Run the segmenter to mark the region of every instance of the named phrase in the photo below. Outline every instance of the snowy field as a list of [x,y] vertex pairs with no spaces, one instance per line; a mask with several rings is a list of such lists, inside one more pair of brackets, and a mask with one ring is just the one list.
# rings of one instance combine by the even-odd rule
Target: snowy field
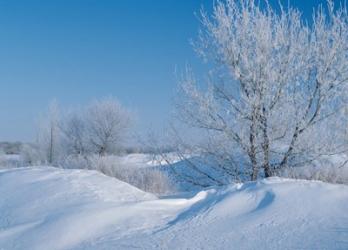
[[175,197],[159,198],[153,195],[139,190],[130,185],[94,171],[82,170],[66,170],[48,167],[0,169],[0,249],[220,249],[348,249],[348,186],[321,182],[275,178],[243,184],[237,184],[217,189],[213,188],[194,193],[184,193]]
[[[3,44],[8,52],[2,56],[5,69],[3,79],[10,84],[1,84],[0,133],[0,145],[0,250],[121,250],[125,249],[290,250],[348,250],[348,6],[345,0],[327,0],[287,1],[251,0],[151,1],[113,1],[35,1],[41,4],[1,3]],[[196,57],[187,53],[187,39]],[[48,106],[43,104],[55,95]]]

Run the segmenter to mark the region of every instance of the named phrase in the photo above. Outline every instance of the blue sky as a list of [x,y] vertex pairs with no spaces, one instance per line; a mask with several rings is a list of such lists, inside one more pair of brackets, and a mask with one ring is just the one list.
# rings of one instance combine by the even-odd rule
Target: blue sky
[[[41,1],[35,0],[25,1],[9,0],[0,2],[0,141],[8,140],[13,141],[18,140],[31,141],[34,137],[38,115],[44,112],[50,101],[55,98],[63,108],[83,105],[96,98],[113,96],[137,114],[137,128],[142,134],[150,127],[154,129],[162,129],[168,120],[172,109],[172,100],[174,96],[177,82],[174,69],[182,70],[187,63],[200,72],[203,66],[195,55],[188,40],[196,37],[199,23],[194,14],[202,5],[209,9],[212,5],[212,0],[56,0]],[[315,5],[325,0],[289,0],[308,16]]]

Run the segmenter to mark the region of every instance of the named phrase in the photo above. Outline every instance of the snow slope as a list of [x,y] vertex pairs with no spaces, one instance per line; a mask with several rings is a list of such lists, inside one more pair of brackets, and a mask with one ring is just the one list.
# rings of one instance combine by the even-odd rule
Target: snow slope
[[181,197],[161,199],[137,189],[127,184],[93,171],[81,170],[65,170],[46,167],[27,168],[0,170],[0,249],[188,249],[348,249],[348,186],[311,181],[300,181],[276,178],[267,179],[256,183],[238,184],[221,189],[211,189],[192,194],[186,194]]

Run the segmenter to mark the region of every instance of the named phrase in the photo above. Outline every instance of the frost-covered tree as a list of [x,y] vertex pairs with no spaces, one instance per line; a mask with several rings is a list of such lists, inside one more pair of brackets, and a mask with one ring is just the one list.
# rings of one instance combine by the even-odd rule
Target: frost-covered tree
[[68,112],[64,115],[60,115],[59,109],[56,101],[53,101],[50,105],[47,113],[42,116],[40,121],[36,145],[30,148],[25,149],[24,153],[29,162],[38,163],[42,162],[54,165],[60,165],[70,161],[80,159],[84,162],[91,156],[97,154],[101,156],[115,152],[123,147],[131,124],[131,116],[129,111],[122,106],[113,97],[100,100],[96,100],[86,107]]
[[61,152],[61,146],[60,142],[61,136],[61,132],[59,126],[60,118],[60,114],[58,105],[56,100],[53,100],[50,104],[47,112],[41,117],[37,139],[38,150],[40,151],[39,155],[41,155],[41,160],[49,164],[54,164],[58,159]]
[[88,145],[87,131],[87,121],[85,117],[85,114],[83,110],[78,111],[72,112],[62,119],[60,123],[60,128],[62,132],[62,142],[67,153],[73,155],[83,155],[90,152],[90,145]]
[[113,152],[115,150],[121,145],[126,136],[131,124],[131,118],[130,112],[120,105],[116,100],[111,98],[107,98],[102,100],[93,102],[87,109],[86,113],[87,129],[87,133],[88,141],[93,149],[94,152],[100,155],[104,155],[107,153]]
[[209,160],[214,160],[215,164],[233,175],[250,175],[253,181],[263,172],[266,177],[274,175],[281,168],[303,164],[324,155],[334,154],[345,151],[344,132],[347,125],[343,110],[346,106],[348,75],[348,17],[346,8],[335,6],[332,1],[328,1],[327,8],[321,6],[314,12],[312,21],[305,21],[298,10],[290,7],[275,9],[266,1],[242,0],[216,1],[211,16],[202,10],[201,16],[202,28],[200,35],[194,46],[199,55],[212,66],[205,85],[188,69],[181,82],[182,98],[178,103],[181,119],[190,126],[202,130],[206,135],[202,144],[194,144],[196,151],[209,156]]

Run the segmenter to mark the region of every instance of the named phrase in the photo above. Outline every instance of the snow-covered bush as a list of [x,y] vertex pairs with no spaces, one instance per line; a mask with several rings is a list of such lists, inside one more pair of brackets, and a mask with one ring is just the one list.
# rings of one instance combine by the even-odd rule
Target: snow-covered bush
[[38,146],[31,144],[26,144],[21,147],[20,154],[23,160],[23,163],[27,166],[44,164],[46,160],[46,157],[43,155]]
[[24,164],[23,160],[20,155],[10,154],[2,154],[4,155],[0,155],[0,168],[15,168],[24,166]]
[[348,184],[348,157],[344,153],[340,155],[333,156],[327,157],[323,157],[315,161],[310,164],[307,164],[303,166],[291,168],[285,168],[279,171],[278,175],[283,177],[299,179],[318,180],[331,183]]
[[89,156],[77,154],[78,155],[69,155],[59,162],[59,167],[65,168],[68,169],[92,169],[90,166],[90,159],[88,159],[92,156]]
[[170,182],[170,180],[166,174],[158,169],[149,167],[134,167],[127,165],[120,164],[115,157],[111,156],[107,156],[103,157],[97,155],[89,158],[89,169],[95,169],[109,176],[115,177],[120,180],[124,181],[145,191],[158,194],[164,194],[169,193],[173,191]]
[[85,156],[79,155],[72,155],[64,159],[59,165],[64,168],[96,170],[108,176],[116,178],[120,180],[128,183],[142,190],[153,193],[158,194],[165,194],[173,192],[173,185],[171,185],[171,181],[167,174],[167,173],[160,171],[160,169],[153,167],[143,167],[133,166],[125,162],[121,162],[119,157],[113,156],[112,155],[106,156],[101,156],[97,154]]

